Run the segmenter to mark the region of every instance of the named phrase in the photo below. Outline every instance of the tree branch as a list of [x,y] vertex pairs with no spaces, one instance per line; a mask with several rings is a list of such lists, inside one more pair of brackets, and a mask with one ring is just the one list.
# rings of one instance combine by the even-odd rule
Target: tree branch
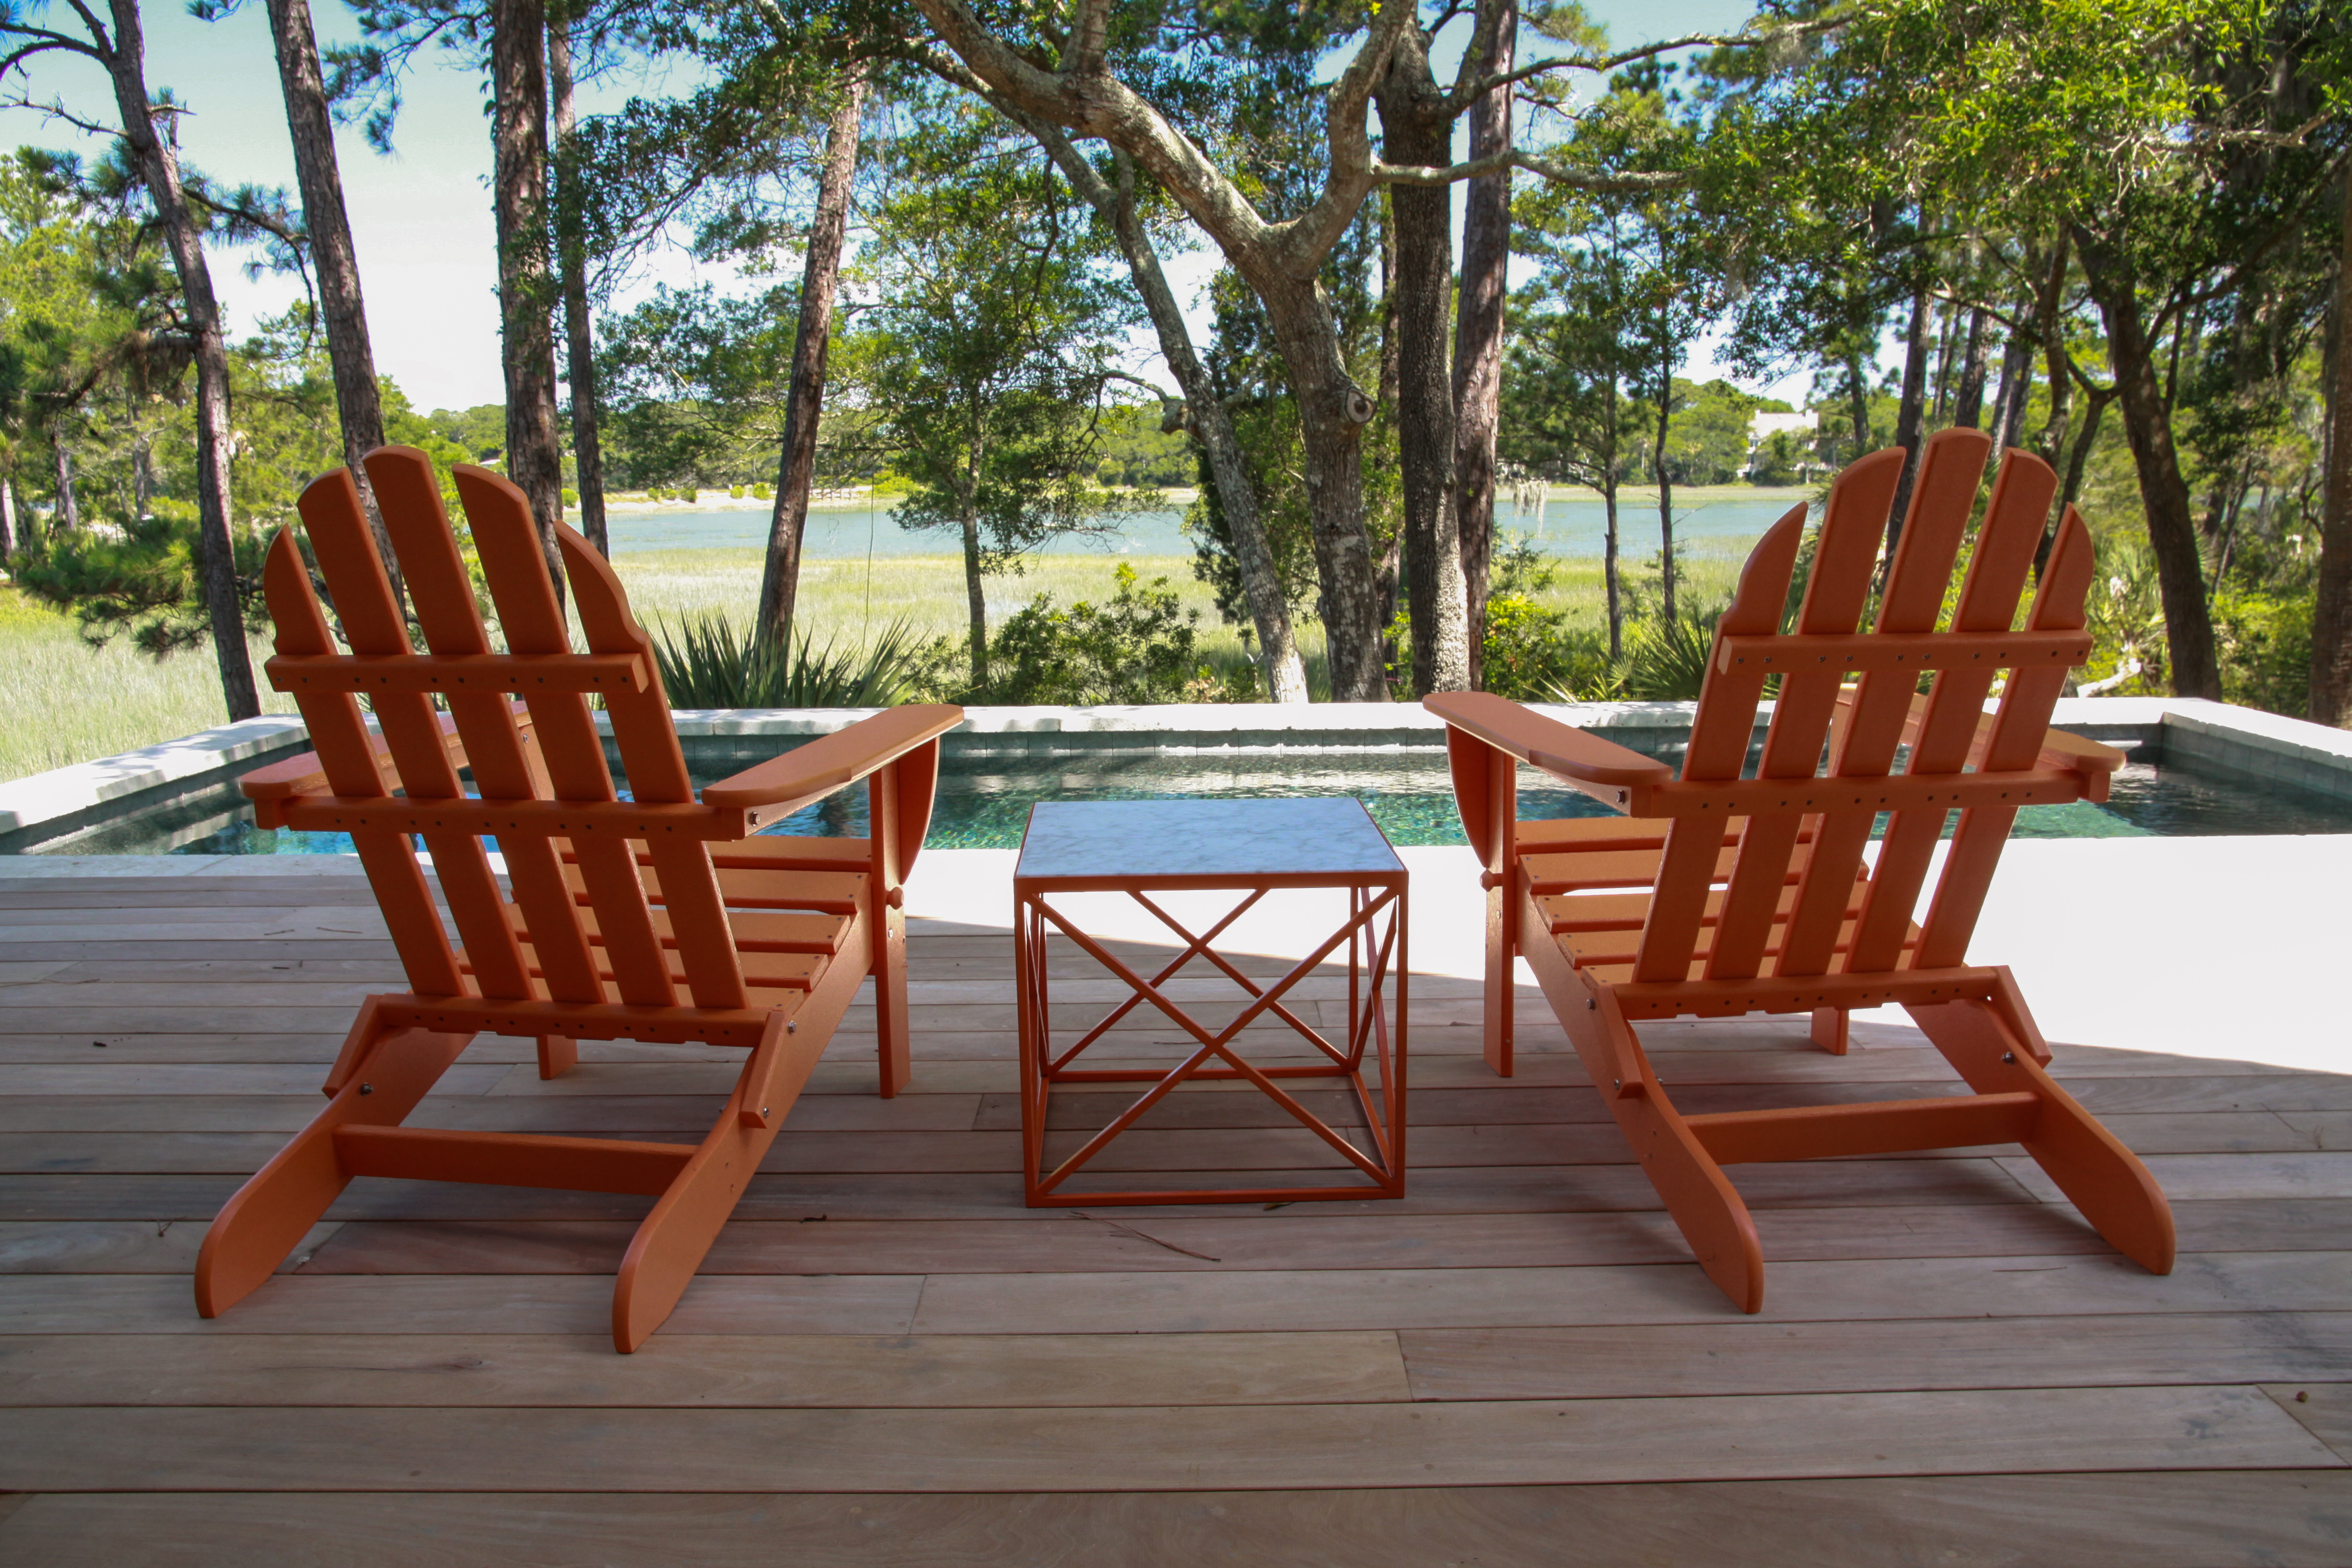
[[1561,186],[1600,194],[1632,194],[1679,188],[1688,184],[1690,176],[1680,171],[1628,171],[1612,174],[1573,169],[1522,149],[1506,149],[1479,159],[1441,167],[1392,164],[1381,162],[1371,164],[1371,180],[1378,184],[1443,186],[1514,168],[1526,170]]
[[1516,85],[1556,71],[1575,70],[1602,75],[1633,63],[1684,48],[1711,47],[1749,47],[1832,31],[1843,26],[1852,18],[1843,15],[1832,15],[1751,32],[1733,34],[1696,34],[1639,46],[1607,56],[1552,57],[1513,70],[1480,79],[1475,84],[1474,99],[1497,88]]

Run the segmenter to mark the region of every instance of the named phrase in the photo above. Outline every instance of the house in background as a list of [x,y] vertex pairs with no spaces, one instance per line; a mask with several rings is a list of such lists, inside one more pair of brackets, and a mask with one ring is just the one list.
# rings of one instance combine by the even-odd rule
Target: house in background
[[1749,416],[1748,455],[1742,476],[1754,483],[1778,484],[1808,482],[1827,472],[1814,444],[1819,417],[1815,411],[1768,412],[1759,410]]

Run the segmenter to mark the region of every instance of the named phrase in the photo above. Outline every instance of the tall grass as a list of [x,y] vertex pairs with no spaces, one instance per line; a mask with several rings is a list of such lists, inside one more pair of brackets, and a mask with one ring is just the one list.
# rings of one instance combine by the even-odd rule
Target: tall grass
[[[0,779],[11,779],[159,742],[228,721],[216,667],[206,649],[155,662],[119,642],[95,653],[81,644],[71,618],[28,601],[14,587],[0,586]],[[291,710],[292,699],[263,689],[263,706],[269,711]],[[257,667],[270,650],[257,642],[252,652]]]

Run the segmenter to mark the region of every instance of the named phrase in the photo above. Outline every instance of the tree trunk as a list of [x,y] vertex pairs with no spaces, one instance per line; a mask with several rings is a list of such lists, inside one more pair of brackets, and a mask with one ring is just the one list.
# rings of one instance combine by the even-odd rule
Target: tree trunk
[[[866,80],[863,68],[853,64],[844,71],[840,96],[829,122],[818,195],[807,244],[790,376],[778,482],[756,622],[757,636],[788,650],[795,612],[797,585],[826,380],[831,323],[840,269],[851,187],[856,163]],[[976,563],[976,525],[967,515],[968,557]],[[975,683],[984,678],[984,644],[975,642]],[[984,638],[984,614],[976,610],[975,637]],[[975,565],[971,593],[979,594]]]
[[2151,543],[2156,553],[2173,690],[2179,696],[2221,700],[2215,641],[2207,605],[2190,500],[2170,430],[2169,414],[2141,314],[2135,281],[2120,258],[2079,232],[2076,240],[2091,290],[2101,310],[2127,438],[2135,460]]
[[1654,471],[1658,490],[1662,544],[1663,606],[1664,618],[1670,623],[1676,618],[1675,572],[1670,475],[1666,459],[1672,405],[1672,357],[1663,356],[1658,367],[1660,381],[1656,437],[1654,453]]
[[1304,476],[1320,588],[1333,699],[1339,701],[1381,701],[1388,699],[1371,560],[1364,528],[1360,440],[1376,411],[1349,376],[1340,352],[1337,324],[1319,280],[1268,275],[1259,287],[1274,337],[1288,370],[1301,416]]
[[131,163],[145,184],[172,253],[197,374],[195,422],[199,518],[198,576],[212,633],[227,716],[235,722],[260,713],[236,581],[230,521],[231,441],[229,363],[201,236],[184,200],[174,146],[154,132],[143,68],[143,36],[138,0],[109,0],[114,28],[111,50],[105,53]]
[[1610,657],[1612,662],[1622,657],[1622,606],[1621,584],[1618,488],[1612,465],[1602,487],[1605,520],[1604,548],[1604,585]]
[[2339,727],[2352,721],[2352,174],[2347,174],[2344,195],[2343,234],[2334,305],[2332,366],[2328,389],[2329,426],[2321,543],[2314,611],[2311,682],[2307,713],[2314,721]]
[[1187,323],[1134,205],[1134,162],[1123,152],[1113,151],[1118,186],[1108,185],[1058,126],[1013,111],[1112,230],[1129,266],[1131,277],[1154,326],[1164,357],[1186,400],[1188,424],[1208,456],[1212,479],[1230,535],[1270,695],[1279,704],[1308,701],[1304,667],[1285,596],[1230,416],[1195,351]]
[[56,500],[53,515],[53,531],[79,532],[82,527],[70,454],[60,433],[52,436],[53,478]]
[[1917,474],[1925,412],[1927,374],[1928,303],[1927,292],[1923,284],[1914,294],[1906,342],[1905,363],[1895,441],[1906,453],[1906,465],[1895,492],[1886,526],[1885,561],[1892,563],[1906,517],[1909,500]]
[[12,555],[27,541],[20,540],[13,479],[0,478],[0,561]]
[[[1455,517],[1454,399],[1445,354],[1452,289],[1449,190],[1401,185],[1391,192],[1398,255],[1395,285],[1401,382],[1397,424],[1404,507],[1404,556],[1412,640],[1414,693],[1465,689],[1470,679],[1462,542]],[[1451,161],[1451,115],[1430,70],[1424,34],[1408,27],[1395,50],[1378,98],[1388,162],[1441,167]]]
[[971,683],[976,692],[984,689],[988,680],[986,605],[981,563],[980,542],[976,510],[969,496],[961,506],[961,539],[965,569],[969,626],[969,649]]
[[1938,428],[1943,427],[1952,392],[1951,374],[1955,333],[1958,312],[1955,303],[1948,298],[1940,308],[1932,413],[1928,423]]
[[2070,238],[2062,232],[2049,270],[2037,291],[2035,302],[2038,333],[2045,362],[2045,375],[2050,390],[2049,410],[2034,449],[2055,468],[2066,446],[2074,388],[2072,361],[2065,345],[2063,316],[2064,284],[2070,259]]
[[1866,455],[1870,449],[1870,436],[1867,374],[1870,363],[1858,352],[1847,363],[1850,426],[1854,447],[1854,459]]
[[2030,332],[2021,326],[2012,329],[2005,342],[1993,427],[1996,457],[2021,440],[2023,422],[2032,378],[2032,366],[2034,345]]
[[[1392,432],[1401,403],[1402,382],[1397,289],[1397,241],[1393,212],[1388,205],[1391,191],[1380,193],[1381,286],[1381,337],[1377,408],[1388,412],[1384,428]],[[1384,668],[1393,651],[1388,639],[1398,612],[1403,532],[1401,528],[1386,541],[1375,566],[1376,610]]]
[[1951,423],[1956,426],[1980,427],[1989,346],[1987,340],[1987,314],[1980,307],[1971,310],[1964,351],[1960,379],[1955,394]]
[[362,459],[384,442],[381,404],[363,300],[309,0],[268,0],[268,10],[318,287],[319,303],[334,382],[344,464],[359,489],[397,603],[404,593],[399,563],[380,516]]
[[[1507,289],[1510,171],[1471,179],[1465,186],[1463,247],[1453,367],[1453,389],[1456,417],[1454,457],[1457,522],[1464,568],[1470,686],[1484,688],[1483,650],[1490,583],[1496,494],[1496,445]],[[1485,95],[1470,110],[1469,157],[1474,160],[1502,153],[1513,143],[1512,91],[1507,87]],[[1496,76],[1513,69],[1517,16],[1516,0],[1487,0],[1500,15],[1481,73]]]
[[[1131,275],[1159,337],[1163,356],[1185,396],[1189,424],[1206,452],[1255,629],[1270,695],[1276,703],[1303,703],[1308,700],[1305,672],[1287,605],[1230,417],[1193,346],[1188,325],[1133,205],[1132,163],[1125,153],[1114,153],[1121,185],[1113,192],[1056,130],[1058,147],[1070,150],[1067,163],[1057,149],[1055,158],[1107,217],[1129,264]],[[1080,168],[1088,177],[1081,184],[1076,174]]]
[[2113,389],[2086,396],[2083,421],[2070,448],[2056,504],[2062,516],[2064,508],[2077,501],[2089,455],[2095,446],[2105,411],[2114,395]]
[[581,532],[600,554],[610,556],[609,534],[602,475],[600,407],[587,284],[584,211],[586,195],[578,166],[574,85],[567,24],[558,23],[549,27],[547,41],[553,102],[557,258],[563,307],[576,486],[581,512]]
[[547,84],[545,66],[546,19],[543,0],[492,0],[494,173],[503,366],[506,398],[507,477],[527,495],[561,601],[564,578],[554,535],[562,515],[552,319],[555,291],[550,276],[547,213]]

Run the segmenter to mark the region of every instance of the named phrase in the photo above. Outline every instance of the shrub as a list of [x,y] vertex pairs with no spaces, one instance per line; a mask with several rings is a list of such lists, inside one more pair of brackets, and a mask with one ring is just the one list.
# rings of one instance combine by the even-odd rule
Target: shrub
[[2261,589],[2231,585],[2217,593],[2212,608],[2225,700],[2300,718],[2308,710],[2314,595],[2280,595]]
[[990,679],[985,690],[969,693],[968,700],[1015,704],[1138,704],[1184,700],[1206,673],[1195,650],[1198,612],[1184,612],[1164,576],[1141,586],[1133,567],[1123,563],[1117,568],[1115,595],[1102,607],[1082,600],[1063,610],[1045,593],[1005,620],[990,644]]
[[925,649],[907,622],[895,622],[866,647],[838,649],[834,639],[816,648],[806,632],[797,637],[788,657],[777,645],[759,639],[719,613],[712,613],[656,628],[655,655],[671,704],[683,708],[857,708],[889,706],[908,700],[922,683]]
[[1619,668],[1619,683],[1623,696],[1636,700],[1692,700],[1699,697],[1712,650],[1715,627],[1724,610],[1719,606],[1708,612],[1643,622],[1633,636]]
[[740,484],[737,484],[730,487],[729,492],[730,499],[740,500],[744,498],[746,494],[746,488]]
[[1524,595],[1512,592],[1488,598],[1483,647],[1483,686],[1490,691],[1517,700],[1599,700],[1615,694],[1615,671],[1609,659],[1603,633],[1571,629],[1566,613],[1544,606]]

